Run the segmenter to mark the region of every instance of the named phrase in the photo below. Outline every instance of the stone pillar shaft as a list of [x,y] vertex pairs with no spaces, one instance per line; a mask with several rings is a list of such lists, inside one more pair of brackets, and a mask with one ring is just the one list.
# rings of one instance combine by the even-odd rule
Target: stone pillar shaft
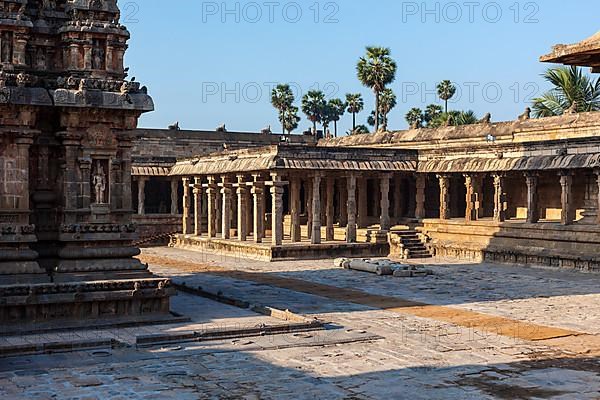
[[263,207],[264,189],[264,183],[258,181],[258,177],[255,178],[251,192],[253,196],[254,209],[253,220],[253,238],[255,243],[261,243],[264,238],[264,216],[265,212]]
[[138,176],[138,214],[141,215],[145,215],[145,186],[148,178],[140,176],[139,178]]
[[274,174],[272,176],[273,182],[272,180],[273,186],[271,187],[272,203],[272,244],[275,246],[281,246],[283,243],[283,194],[284,192],[283,183],[280,176]]
[[171,214],[174,215],[178,215],[179,212],[178,207],[178,182],[176,179],[172,179],[171,182]]
[[426,200],[426,188],[427,176],[424,174],[418,174],[416,177],[416,198],[415,219],[424,219],[426,216],[425,204]]
[[307,221],[307,233],[308,239],[312,239],[312,231],[313,217],[312,208],[313,188],[311,180],[306,180],[305,183],[306,199]]
[[368,226],[368,194],[367,190],[368,186],[368,181],[365,177],[358,180],[358,228],[364,228]]
[[346,227],[348,222],[347,217],[347,205],[348,199],[347,197],[348,193],[346,181],[345,179],[341,179],[337,182],[339,183],[338,187],[339,195],[339,221],[340,227]]
[[466,198],[466,207],[465,218],[467,222],[473,221],[477,221],[479,219],[480,209],[480,203],[479,199],[481,190],[481,181],[480,177],[472,175],[465,174]]
[[381,210],[380,225],[380,230],[386,232],[390,230],[391,226],[390,213],[389,215],[390,207],[389,195],[390,187],[390,175],[385,175],[380,178],[380,206]]
[[230,239],[231,235],[231,200],[232,190],[228,178],[224,176],[222,179],[221,195],[222,205],[221,209],[222,213],[221,221],[222,223],[222,239]]
[[203,192],[202,187],[202,179],[198,177],[194,179],[194,188],[193,192],[194,196],[194,234],[197,236],[201,236],[203,231],[202,226],[202,196]]
[[300,180],[297,178],[293,178],[290,183],[291,219],[291,241],[295,243],[301,241],[300,209]]
[[449,176],[445,175],[438,175],[440,190],[440,219],[445,220],[449,219],[450,215],[450,191],[449,193],[450,185],[450,180]]
[[355,175],[351,175],[351,176],[347,178],[347,216],[346,239],[347,243],[355,243],[357,240],[357,224],[356,215],[357,211],[356,196],[356,186],[357,180]]
[[237,223],[238,241],[246,241],[248,235],[247,214],[248,210],[247,197],[247,188],[245,182],[245,178],[242,174],[238,176],[237,191]]
[[507,206],[505,188],[505,179],[503,175],[497,174],[493,176],[494,180],[495,195],[494,198],[494,220],[497,222],[504,222],[508,216],[506,214],[507,210]]
[[575,209],[573,203],[572,189],[573,181],[573,175],[569,172],[565,172],[560,174],[561,192],[561,202],[562,206],[561,215],[561,225],[568,225],[572,224],[575,220]]
[[326,241],[333,241],[335,236],[334,223],[335,218],[334,195],[334,186],[335,182],[333,178],[327,178],[326,183],[326,237]]
[[183,218],[182,216],[183,224],[183,235],[187,235],[191,233],[190,220],[189,210],[191,201],[190,196],[190,178],[182,178],[183,188]]
[[321,176],[317,176],[313,177],[312,194],[312,227],[311,244],[321,244],[321,201],[320,197]]
[[527,196],[527,223],[537,223],[539,220],[538,201],[538,197],[537,188],[539,179],[537,175],[531,174],[526,174]]

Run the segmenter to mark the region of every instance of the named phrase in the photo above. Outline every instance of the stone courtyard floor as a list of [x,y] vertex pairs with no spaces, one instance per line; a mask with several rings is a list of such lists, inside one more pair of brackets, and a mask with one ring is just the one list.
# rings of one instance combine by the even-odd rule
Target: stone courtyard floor
[[189,294],[181,294],[173,303],[174,310],[191,318],[190,322],[174,325],[63,333],[24,337],[0,338],[5,345],[90,336],[117,338],[124,346],[104,351],[86,351],[0,358],[0,399],[399,399],[600,399],[600,275],[588,275],[574,272],[469,263],[458,260],[431,259],[422,261],[436,274],[425,278],[393,278],[334,268],[332,260],[268,263],[166,248],[144,249],[141,259],[157,274],[171,277],[181,288],[210,292],[220,296],[297,313],[326,322],[328,330],[205,342],[187,342],[144,348],[133,346],[136,335],[206,329],[210,327],[248,327],[282,323],[272,318]]

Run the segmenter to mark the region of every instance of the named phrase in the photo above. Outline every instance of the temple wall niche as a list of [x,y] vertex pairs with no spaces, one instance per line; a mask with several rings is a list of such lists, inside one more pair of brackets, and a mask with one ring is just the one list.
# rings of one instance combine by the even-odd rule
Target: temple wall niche
[[23,206],[27,199],[24,186],[27,181],[28,170],[20,168],[18,149],[16,144],[12,143],[7,144],[3,143],[1,148],[0,157],[0,209],[11,210],[16,210]]

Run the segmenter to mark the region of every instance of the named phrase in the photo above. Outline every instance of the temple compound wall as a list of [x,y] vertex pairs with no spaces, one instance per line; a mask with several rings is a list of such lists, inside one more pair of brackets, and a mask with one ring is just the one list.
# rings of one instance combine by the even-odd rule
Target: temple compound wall
[[285,140],[293,144],[315,144],[313,136],[304,136],[294,135],[285,137],[281,135],[266,133],[252,133],[230,132],[145,129],[136,129],[135,134],[136,138],[133,143],[132,154],[132,179],[131,194],[134,213],[133,220],[136,224],[140,245],[168,244],[170,234],[181,233],[182,202],[183,190],[181,179],[168,176],[171,169],[177,160],[195,156],[217,153],[226,149],[233,150],[268,146],[280,143]]
[[218,252],[236,252],[265,259],[316,258],[345,255],[365,256],[391,253],[405,258],[432,255],[454,256],[470,260],[484,260],[572,268],[587,271],[600,270],[600,259],[596,250],[600,244],[599,196],[600,174],[600,112],[536,119],[521,117],[515,121],[497,123],[485,122],[469,126],[389,132],[323,140],[315,146],[281,144],[249,150],[233,150],[181,160],[170,170],[170,176],[182,180],[182,233],[175,236],[172,245]]
[[0,328],[29,323],[39,326],[46,321],[67,321],[124,317],[169,316],[169,297],[172,293],[168,280],[154,278],[135,257],[140,251],[131,244],[138,238],[133,220],[131,191],[132,151],[138,119],[141,114],[154,109],[153,101],[141,83],[127,80],[123,64],[129,33],[119,21],[120,13],[115,1],[80,0],[46,1],[11,0],[0,3]]

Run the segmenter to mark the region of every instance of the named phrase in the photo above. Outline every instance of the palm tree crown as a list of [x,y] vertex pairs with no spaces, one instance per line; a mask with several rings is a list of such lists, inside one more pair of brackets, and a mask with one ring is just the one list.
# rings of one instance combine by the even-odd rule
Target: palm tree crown
[[288,115],[291,111],[291,109],[295,100],[293,93],[289,85],[285,84],[278,84],[273,90],[271,96],[271,104],[278,110],[279,118],[280,123],[281,121],[283,133],[285,134],[286,130],[285,122],[288,117]]
[[584,74],[581,69],[575,66],[567,67],[552,68],[547,71],[543,75],[546,81],[550,82],[555,87],[540,97],[533,100],[533,113],[536,118],[555,116],[562,115],[566,111],[573,108],[573,111],[579,112],[600,111],[600,78],[594,82],[590,77]]
[[390,57],[391,53],[390,49],[381,47],[367,47],[365,56],[360,58],[357,67],[358,78],[363,85],[372,89],[375,95],[375,115],[376,130],[379,130],[379,105],[380,95],[387,85],[393,82],[395,78],[397,69],[397,63]]
[[339,98],[334,98],[329,101],[327,107],[330,120],[334,122],[334,134],[337,138],[337,123],[345,113],[347,104]]
[[362,112],[364,108],[364,101],[361,94],[347,94],[346,97],[347,108],[347,112],[352,114],[353,118],[353,126],[352,131],[356,131],[356,114]]
[[323,117],[326,110],[326,102],[324,93],[320,91],[312,90],[303,96],[302,103],[302,111],[313,124],[314,135],[316,135],[317,127],[317,123],[323,122]]
[[445,80],[439,83],[437,87],[438,95],[445,103],[445,112],[448,113],[448,101],[453,98],[456,93],[456,88],[450,80]]

